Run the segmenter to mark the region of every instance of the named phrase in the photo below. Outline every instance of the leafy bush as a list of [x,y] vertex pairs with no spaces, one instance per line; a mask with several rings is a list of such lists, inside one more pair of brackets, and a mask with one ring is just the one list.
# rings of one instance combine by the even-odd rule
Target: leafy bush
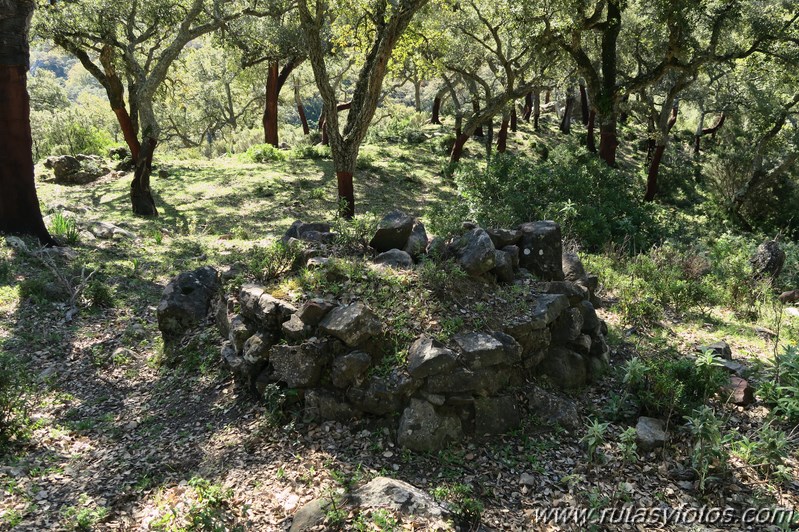
[[664,356],[658,356],[645,360],[634,358],[628,362],[624,379],[626,390],[636,401],[643,412],[654,417],[671,415],[673,413],[684,415],[702,405],[728,380],[724,370],[705,356],[698,357],[694,360],[686,357],[672,358]]
[[248,268],[261,282],[268,282],[291,270],[301,251],[298,245],[290,245],[281,241],[277,241],[266,247],[253,247],[248,256]]
[[694,411],[692,416],[687,419],[694,441],[694,446],[691,457],[691,463],[699,478],[699,490],[703,492],[711,471],[721,472],[726,469],[728,455],[725,445],[727,441],[722,436],[722,421],[716,417],[715,412],[708,406],[704,405]]
[[570,143],[564,143],[553,150],[546,161],[538,162],[508,154],[497,154],[484,171],[474,164],[462,164],[455,173],[456,184],[469,209],[471,216],[484,226],[511,226],[531,220],[552,219],[560,223],[565,236],[576,239],[588,250],[599,250],[606,242],[630,240],[634,249],[642,249],[654,243],[662,235],[656,234],[652,205],[641,203],[638,183],[628,175],[610,168],[583,148]]
[[257,163],[262,163],[270,161],[281,161],[285,160],[286,156],[284,153],[270,144],[256,144],[258,145],[251,146],[245,153],[244,157],[248,160]]
[[310,143],[303,143],[293,147],[290,153],[291,157],[295,159],[310,159],[312,160],[331,159],[331,150],[329,146],[309,144]]
[[342,247],[345,252],[361,254],[369,251],[369,243],[376,231],[379,219],[374,213],[366,213],[354,216],[350,221],[340,215],[334,220],[332,228],[336,235],[336,243]]
[[63,237],[68,244],[75,244],[78,240],[79,233],[76,222],[73,218],[66,217],[61,213],[56,213],[53,217],[49,228],[50,234],[55,237]]
[[758,390],[758,395],[762,397],[764,401],[774,406],[774,413],[793,421],[799,420],[799,345],[785,346],[783,353],[776,357],[773,365],[769,370],[766,378]]
[[422,132],[422,128],[427,122],[428,118],[427,114],[416,112],[413,108],[400,104],[390,104],[386,106],[389,117],[388,119],[375,124],[372,129],[372,136],[397,142],[403,142],[409,144],[419,144],[427,140],[426,135]]

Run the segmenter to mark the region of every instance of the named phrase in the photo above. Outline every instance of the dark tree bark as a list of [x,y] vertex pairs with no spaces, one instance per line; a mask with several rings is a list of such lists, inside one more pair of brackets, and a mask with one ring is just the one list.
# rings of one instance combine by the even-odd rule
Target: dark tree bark
[[658,191],[658,181],[659,169],[665,149],[668,143],[668,136],[671,130],[676,123],[679,110],[679,99],[674,98],[670,114],[666,124],[664,137],[658,141],[649,167],[646,190],[644,198],[644,201],[653,201]]
[[433,101],[431,113],[431,124],[441,125],[440,116],[439,116],[441,104],[441,96],[436,95]]
[[[480,112],[480,105],[479,100],[472,98],[472,105],[473,113],[476,117]],[[478,138],[484,138],[484,132],[482,124],[477,126],[474,132],[474,136]]]
[[715,135],[718,131],[723,125],[726,119],[726,115],[723,111],[719,116],[715,124],[708,128],[701,128],[701,122],[699,132],[695,135],[694,150],[695,155],[699,155],[701,151],[701,137],[710,134],[711,138],[715,138]]
[[588,97],[585,82],[581,79],[579,83],[580,98],[581,108],[581,119],[584,126],[588,126],[589,120],[589,108]]
[[518,121],[516,105],[514,104],[510,112],[510,130],[514,133],[518,131]]
[[508,131],[510,119],[509,113],[505,112],[503,115],[500,129],[498,134],[497,141],[497,152],[502,153],[506,152]]
[[300,94],[300,87],[299,80],[295,76],[294,85],[294,96],[298,114],[300,119],[304,135],[309,135],[310,131],[302,100]]
[[597,96],[598,113],[600,124],[600,135],[599,156],[610,166],[616,166],[616,151],[619,144],[617,134],[617,104],[616,100],[617,88],[617,42],[621,27],[621,8],[619,0],[608,0],[607,5],[607,11],[606,26],[602,36],[601,51],[602,72],[601,93]]
[[150,177],[152,170],[152,165],[153,155],[158,142],[154,137],[149,137],[143,143],[139,158],[137,161],[133,181],[131,182],[130,195],[133,213],[142,216],[157,216],[158,212],[155,203],[150,186]]
[[546,89],[545,94],[545,98],[544,103],[545,105],[550,103],[551,97],[551,89]]
[[[625,125],[629,117],[629,113],[625,110],[621,110],[619,113],[619,117],[618,122]],[[619,99],[622,104],[629,102],[629,94],[625,94]]]
[[458,134],[452,149],[450,157],[450,164],[459,162],[462,157],[464,147],[470,136],[462,134]]
[[540,128],[540,113],[541,115],[540,106],[540,91],[536,90],[533,96],[533,108],[532,115],[533,113],[534,130],[539,132]]
[[29,57],[28,38],[28,29],[34,6],[32,1],[0,2],[0,147],[0,228],[1,232],[35,235],[43,245],[52,246],[57,244],[49,234],[42,219],[34,182],[33,145],[30,126],[30,102],[27,90],[27,74]]
[[533,93],[531,92],[525,96],[525,105],[524,105],[522,118],[525,122],[529,122],[531,119],[533,108]]
[[570,128],[571,124],[574,105],[575,101],[575,97],[573,87],[569,87],[567,90],[567,96],[563,116],[561,121],[560,128],[561,132],[565,134],[570,134]]

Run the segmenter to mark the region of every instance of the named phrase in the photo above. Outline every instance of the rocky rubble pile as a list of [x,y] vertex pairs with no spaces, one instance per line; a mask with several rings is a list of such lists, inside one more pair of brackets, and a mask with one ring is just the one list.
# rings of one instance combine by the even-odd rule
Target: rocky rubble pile
[[[575,255],[567,257],[569,280],[563,270],[559,227],[552,222],[534,222],[513,230],[468,228],[463,235],[439,243],[428,240],[422,223],[401,213],[392,213],[382,220],[370,244],[379,253],[374,262],[394,267],[412,268],[414,260],[438,246],[473,276],[489,276],[503,282],[524,281],[534,287],[525,310],[498,330],[461,331],[447,346],[424,334],[407,347],[407,363],[387,371],[376,371],[385,353],[396,348],[387,341],[387,326],[361,301],[349,303],[313,298],[297,306],[272,296],[264,286],[245,284],[238,293],[209,296],[206,287],[214,285],[206,268],[193,273],[198,282],[190,282],[185,272],[169,285],[159,309],[159,323],[170,324],[164,332],[171,342],[182,324],[195,323],[204,305],[193,300],[199,295],[211,302],[218,330],[224,339],[222,357],[240,385],[259,396],[271,385],[295,389],[307,419],[344,421],[366,415],[397,419],[397,443],[415,451],[437,450],[467,434],[480,435],[505,432],[519,425],[521,407],[535,408],[538,399],[520,399],[516,392],[530,376],[545,375],[558,387],[573,389],[587,384],[607,366],[610,353],[604,337],[606,330],[591,302],[596,281],[585,274]],[[299,239],[319,243],[333,241],[328,225],[296,222],[283,240]],[[177,315],[168,299],[186,299],[186,320]],[[393,260],[380,259],[393,253]]]

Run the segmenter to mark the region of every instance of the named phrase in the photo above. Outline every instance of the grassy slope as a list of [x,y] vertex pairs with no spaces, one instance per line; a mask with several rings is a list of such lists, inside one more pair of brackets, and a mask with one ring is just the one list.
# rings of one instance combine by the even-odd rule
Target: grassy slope
[[[72,263],[99,270],[95,277],[111,288],[112,306],[85,308],[73,322],[64,322],[65,308],[47,295],[46,284],[53,276],[34,258],[0,248],[8,273],[0,282],[0,336],[5,353],[27,358],[35,379],[34,430],[30,445],[17,450],[0,476],[6,495],[0,507],[6,526],[17,521],[34,528],[73,525],[83,519],[130,526],[167,520],[168,507],[178,503],[202,513],[206,508],[196,501],[202,487],[179,484],[198,475],[231,487],[217,513],[242,520],[241,504],[249,501],[254,529],[268,529],[327,486],[336,486],[337,476],[358,475],[359,467],[373,474],[383,469],[428,489],[472,478],[486,490],[476,495],[486,504],[486,521],[498,526],[519,519],[533,506],[559,500],[574,504],[644,503],[659,500],[673,506],[710,500],[676,486],[666,475],[655,476],[650,468],[684,458],[689,447],[680,434],[674,451],[638,465],[619,465],[614,446],[605,447],[612,461],[605,466],[587,465],[575,437],[532,427],[479,447],[459,446],[438,456],[411,456],[392,450],[389,435],[362,427],[359,439],[333,425],[332,433],[314,429],[317,440],[269,426],[263,407],[238,400],[218,363],[214,335],[198,340],[195,365],[175,371],[158,369],[153,363],[160,350],[154,310],[164,284],[176,273],[208,263],[223,266],[246,256],[248,247],[277,238],[294,219],[330,220],[334,217],[335,185],[329,161],[294,159],[260,165],[229,158],[206,161],[165,159],[159,165],[169,176],[152,181],[162,216],[147,221],[130,215],[127,194],[130,175],[80,187],[60,186],[39,178],[40,198],[48,210],[89,208],[81,220],[108,220],[136,233],[136,241],[88,242],[75,245],[80,257]],[[357,209],[379,213],[398,208],[419,216],[431,202],[452,200],[454,191],[437,175],[445,157],[432,151],[430,141],[420,148],[391,144],[364,147],[356,180]],[[617,355],[676,347],[685,352],[697,344],[727,336],[736,352],[766,357],[771,347],[753,328],[724,309],[712,309],[713,318],[673,316],[664,328],[627,338],[612,310],[607,319],[616,325]],[[767,482],[764,486],[755,474],[736,474],[742,501],[791,502],[797,489]],[[616,382],[610,379],[585,394],[583,413],[597,415]],[[549,488],[529,494],[517,484],[519,473],[533,470]],[[510,149],[529,151],[532,134],[511,135]],[[323,451],[331,443],[340,447],[337,455]],[[634,483],[637,494],[627,493],[624,482]],[[626,151],[621,159],[632,166],[632,154]],[[474,142],[471,153],[481,154],[481,147]]]

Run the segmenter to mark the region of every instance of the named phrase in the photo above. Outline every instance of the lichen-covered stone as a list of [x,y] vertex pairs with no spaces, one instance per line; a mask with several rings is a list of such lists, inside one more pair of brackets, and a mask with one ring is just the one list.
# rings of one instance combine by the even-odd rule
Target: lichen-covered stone
[[313,335],[313,327],[305,323],[295,314],[286,321],[281,324],[281,330],[285,339],[291,343],[299,343],[309,338]]
[[585,358],[573,351],[562,347],[551,347],[541,365],[542,371],[551,379],[554,384],[563,389],[571,389],[578,388],[585,385],[588,380],[588,370]]
[[367,353],[360,351],[355,351],[338,357],[333,361],[331,378],[333,385],[339,388],[346,388],[350,386],[359,384],[365,375],[371,364],[371,357]]
[[408,350],[408,371],[411,376],[415,378],[421,379],[429,376],[435,374],[448,372],[456,366],[456,357],[455,353],[444,347],[441,343],[426,336],[422,336],[415,341]]
[[360,417],[361,413],[346,401],[334,394],[318,389],[306,391],[304,399],[304,417],[306,420],[347,422],[354,418]]
[[403,250],[415,259],[417,259],[426,252],[428,244],[428,236],[426,232],[425,227],[421,221],[416,220]]
[[426,401],[417,399],[412,399],[408,407],[404,410],[400,420],[397,436],[399,446],[415,451],[428,452],[440,450],[451,442],[458,441],[462,438],[462,428],[460,419],[453,415],[439,414],[433,405]]
[[402,250],[396,249],[391,249],[378,255],[373,262],[376,264],[391,267],[397,269],[409,269],[413,267],[413,260],[410,254]]
[[368,339],[380,333],[380,325],[372,311],[361,302],[357,302],[347,306],[335,308],[328,313],[319,325],[319,329],[325,333],[338,338],[351,347],[357,347]]
[[399,370],[395,370],[386,377],[374,376],[369,379],[366,388],[350,388],[347,392],[347,397],[354,406],[365,412],[377,415],[384,415],[400,411],[410,396],[420,387],[420,382],[412,378],[407,374]]
[[473,370],[466,368],[458,367],[446,374],[433,375],[428,377],[424,388],[427,392],[435,394],[444,394],[471,393],[483,396],[490,396],[506,387],[510,379],[510,375],[513,370],[504,366],[499,366],[478,370]]
[[457,257],[459,265],[470,275],[475,276],[481,275],[489,271],[495,267],[495,249],[488,234],[482,229],[476,228],[466,233],[454,241],[452,245],[453,254]]
[[322,299],[312,299],[305,302],[297,312],[297,316],[306,324],[312,327],[317,326],[327,314],[331,310],[337,306],[335,303]]
[[275,381],[284,382],[289,388],[307,388],[315,386],[319,382],[323,367],[328,364],[331,356],[327,342],[317,340],[307,342],[298,346],[274,345],[269,352],[269,361],[274,369],[273,377]]
[[512,229],[494,228],[488,228],[486,231],[495,247],[499,249],[512,245],[516,245],[520,242],[522,235],[521,231]]
[[252,323],[240,314],[235,314],[230,318],[228,339],[233,343],[237,351],[242,351],[245,341],[255,333],[256,329]]
[[498,282],[505,283],[511,283],[514,279],[514,272],[511,258],[507,252],[503,250],[495,250],[495,266],[491,271],[495,276]]
[[521,251],[520,256],[520,266],[528,270],[541,279],[546,280],[564,280],[562,265],[562,248],[561,231],[559,225],[551,221],[538,221],[522,224],[519,228],[522,234],[519,246]]

